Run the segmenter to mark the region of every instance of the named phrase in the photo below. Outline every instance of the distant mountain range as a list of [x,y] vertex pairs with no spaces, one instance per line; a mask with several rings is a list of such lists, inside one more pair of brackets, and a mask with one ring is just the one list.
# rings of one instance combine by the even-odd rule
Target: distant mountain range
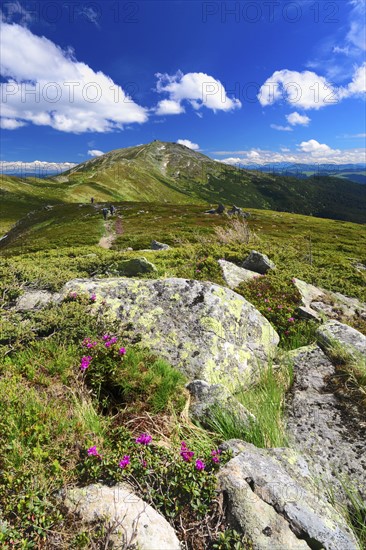
[[0,177],[0,187],[9,199],[9,193],[34,200],[72,202],[89,202],[91,197],[100,202],[135,201],[162,202],[183,204],[187,203],[234,204],[238,206],[276,210],[365,223],[366,187],[339,178],[314,175],[302,180],[293,176],[239,168],[221,163],[177,143],[155,141],[148,144],[115,150],[98,157],[90,159],[59,175],[46,179]]

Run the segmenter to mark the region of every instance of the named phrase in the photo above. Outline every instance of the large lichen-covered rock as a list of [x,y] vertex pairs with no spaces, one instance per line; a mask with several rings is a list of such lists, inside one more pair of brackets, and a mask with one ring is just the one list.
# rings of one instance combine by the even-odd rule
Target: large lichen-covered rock
[[132,323],[134,331],[142,336],[142,344],[168,360],[174,366],[181,370],[190,380],[201,379],[211,383],[222,383],[230,389],[249,383],[253,380],[260,364],[266,362],[274,352],[280,338],[270,324],[254,307],[241,296],[228,289],[212,283],[182,279],[148,280],[133,280],[121,278],[96,280],[78,279],[67,282],[62,291],[63,295],[68,295],[70,291],[85,292],[89,294],[95,293],[97,298],[93,307],[98,309],[99,313],[112,320]]
[[226,387],[221,384],[209,384],[202,380],[195,380],[186,385],[191,397],[189,408],[189,413],[192,419],[199,422],[204,427],[210,429],[217,413],[224,412],[234,419],[237,425],[241,426],[243,430],[248,429],[255,420],[255,418],[230,392]]
[[339,397],[334,392],[335,387],[332,381],[336,375],[335,367],[319,347],[313,344],[291,352],[294,368],[294,382],[288,399],[287,410],[287,428],[292,445],[307,456],[314,475],[327,490],[331,489],[338,500],[347,500],[341,481],[350,489],[352,485],[355,490],[359,492],[362,498],[366,499],[366,433],[364,421],[364,412],[346,393]]
[[[259,449],[252,445],[243,442],[241,446],[242,450],[219,471],[219,487],[227,495],[229,514],[232,521],[251,537],[254,550],[270,550],[280,548],[301,549],[316,548],[330,550],[360,550],[354,535],[344,519],[325,499],[310,478],[308,466],[304,458],[293,450],[287,449]],[[238,445],[235,440],[233,448],[237,449]]]
[[99,484],[95,484],[82,488],[69,489],[62,494],[64,507],[71,513],[77,513],[85,523],[93,524],[97,520],[104,522],[107,528],[111,529],[110,540],[116,550],[135,547],[141,550],[180,550],[180,543],[171,525],[157,512],[149,505],[141,499],[125,484],[120,484],[110,487]]
[[351,354],[355,353],[358,354],[366,355],[366,336],[355,329],[345,324],[335,321],[330,321],[320,326],[317,330],[317,336],[322,345],[328,346],[335,343],[344,348],[345,351]]
[[243,268],[238,266],[231,262],[219,258],[218,262],[222,270],[223,275],[224,279],[227,284],[231,289],[235,289],[240,283],[251,280],[258,277],[258,273]]

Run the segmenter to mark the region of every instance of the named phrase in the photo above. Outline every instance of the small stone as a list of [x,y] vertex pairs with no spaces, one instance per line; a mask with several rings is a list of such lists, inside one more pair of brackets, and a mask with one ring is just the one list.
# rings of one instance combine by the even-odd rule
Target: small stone
[[275,264],[264,254],[258,252],[254,250],[252,250],[248,257],[244,261],[241,267],[258,273],[263,274],[267,273],[270,269],[275,269]]

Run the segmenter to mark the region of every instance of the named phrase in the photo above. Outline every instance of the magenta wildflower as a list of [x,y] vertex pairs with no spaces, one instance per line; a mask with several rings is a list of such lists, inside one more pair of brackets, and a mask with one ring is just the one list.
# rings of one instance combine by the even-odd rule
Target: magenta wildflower
[[289,319],[288,317],[288,322],[292,323],[296,320],[295,319],[294,317],[290,317]]
[[91,456],[99,456],[99,454],[95,445],[91,447],[87,450],[88,455]]
[[184,461],[189,462],[194,455],[194,452],[189,450],[185,442],[183,440],[181,443],[181,450],[180,454],[182,457]]
[[90,297],[90,301],[93,302],[97,301],[96,300],[96,295],[94,292]]
[[69,296],[71,299],[76,299],[78,295],[77,292],[71,292],[70,291]]
[[130,457],[129,455],[125,455],[121,461],[119,462],[119,466],[120,468],[125,469],[130,463]]
[[272,308],[271,307],[267,307],[267,309],[268,311],[272,311]]
[[220,462],[220,458],[219,455],[221,454],[221,450],[215,450],[215,449],[211,451],[211,455],[212,459],[213,462],[218,463]]
[[270,301],[268,300],[270,299],[266,298],[265,297],[264,302],[268,303]]
[[126,353],[126,349],[123,347],[122,346],[119,350],[119,354],[121,355],[125,355]]
[[110,340],[110,344],[114,344],[117,343],[117,339],[118,341],[117,337],[112,337]]
[[84,371],[88,368],[92,359],[92,357],[90,356],[83,356],[81,360],[80,369]]
[[146,433],[141,433],[140,436],[135,439],[135,442],[147,446],[152,440],[152,436]]
[[104,342],[105,341],[106,341],[110,339],[111,338],[109,334],[105,334],[105,336],[104,334],[102,338]]
[[205,463],[199,459],[197,459],[195,464],[195,468],[200,471],[205,469]]
[[146,460],[143,459],[140,461],[142,466],[144,467],[142,468],[147,468],[147,464]]

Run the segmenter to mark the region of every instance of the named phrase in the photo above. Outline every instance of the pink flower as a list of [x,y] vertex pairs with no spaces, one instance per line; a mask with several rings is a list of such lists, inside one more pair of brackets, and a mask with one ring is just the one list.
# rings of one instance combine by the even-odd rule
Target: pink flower
[[122,346],[119,350],[119,354],[121,355],[125,355],[126,353],[126,349],[123,347]]
[[146,468],[147,467],[147,463],[146,460],[143,459],[140,461],[142,466],[144,467],[142,468]]
[[77,292],[70,292],[69,295],[70,298],[75,300],[76,299],[78,295],[77,296]]
[[142,433],[140,436],[135,439],[135,442],[147,446],[152,440],[152,436],[146,433]]
[[288,322],[292,323],[296,320],[295,319],[294,317],[290,317],[289,319],[288,317]]
[[93,302],[97,301],[96,300],[96,295],[94,292],[90,297],[90,301]]
[[199,459],[197,459],[195,464],[195,468],[200,471],[205,469],[205,466],[204,462]]
[[104,340],[102,341],[106,341],[110,339],[110,335],[109,334],[105,334],[105,336],[104,334],[102,338]]
[[180,454],[182,457],[184,461],[189,462],[194,455],[194,452],[190,451],[187,446],[185,442],[181,442],[181,450]]
[[130,463],[130,457],[129,455],[125,455],[121,461],[119,462],[119,466],[120,468],[125,469]]
[[265,297],[264,302],[268,303],[270,301],[268,300],[270,299],[266,298]]
[[267,307],[267,309],[268,311],[272,311],[272,308],[271,307]]
[[217,449],[219,450],[212,450],[211,453],[212,461],[216,463],[218,463],[220,462],[220,458],[219,455],[221,454],[221,450]]
[[85,371],[89,366],[92,359],[92,357],[90,356],[83,356],[81,360],[80,369],[83,371]]
[[99,454],[95,445],[91,447],[87,450],[88,455],[91,456],[99,456]]

